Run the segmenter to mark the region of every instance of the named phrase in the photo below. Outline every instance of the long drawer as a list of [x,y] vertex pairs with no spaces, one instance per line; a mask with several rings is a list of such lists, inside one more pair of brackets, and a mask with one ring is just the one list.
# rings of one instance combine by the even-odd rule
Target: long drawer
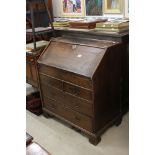
[[92,132],[92,119],[89,117],[81,114],[77,112],[72,110],[67,107],[62,103],[60,103],[54,100],[50,99],[46,97],[44,97],[44,101],[43,108],[47,109],[54,113],[58,115],[75,124],[76,125],[77,125],[91,132]]
[[92,83],[91,79],[90,79],[87,77],[83,76],[70,72],[60,69],[52,67],[51,67],[44,65],[39,65],[39,71],[40,73],[48,75],[58,79],[60,79],[64,81],[67,81],[76,85],[78,85],[85,88],[90,89],[92,89]]
[[80,98],[86,99],[87,100],[92,101],[92,90],[86,89],[82,87],[80,87],[76,85],[74,85],[65,81],[63,81],[59,79],[51,77],[41,74],[40,75],[40,82],[43,86],[44,84],[49,86],[54,87],[63,91],[64,92],[74,95]]
[[68,107],[79,112],[89,116],[93,116],[93,113],[92,102],[82,99],[67,93],[60,90],[56,88],[52,87],[51,87],[48,85],[42,84],[41,87],[43,96],[47,96],[48,98],[52,99],[61,103],[63,103]]

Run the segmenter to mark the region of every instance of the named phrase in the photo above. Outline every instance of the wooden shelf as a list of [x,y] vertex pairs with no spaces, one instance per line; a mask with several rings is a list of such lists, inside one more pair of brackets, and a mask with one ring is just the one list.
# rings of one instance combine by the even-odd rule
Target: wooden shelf
[[[35,28],[35,35],[43,34],[52,32],[54,31],[50,28],[52,27],[37,27],[39,28]],[[26,34],[32,34],[32,29],[27,29],[26,32]]]

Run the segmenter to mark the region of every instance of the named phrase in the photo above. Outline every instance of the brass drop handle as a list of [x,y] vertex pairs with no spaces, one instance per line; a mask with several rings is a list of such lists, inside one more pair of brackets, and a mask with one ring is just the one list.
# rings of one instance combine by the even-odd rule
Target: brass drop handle
[[78,117],[76,116],[73,118],[77,121],[81,121],[82,120]]
[[78,88],[74,86],[69,86],[66,90],[65,85],[65,84],[66,83],[62,82],[62,88],[63,92],[67,92],[71,93],[75,95],[80,95],[80,91],[79,88]]
[[75,104],[75,108],[79,108],[81,106],[79,104]]
[[73,88],[71,88],[72,93],[76,95],[79,95],[80,93],[79,89],[75,87]]

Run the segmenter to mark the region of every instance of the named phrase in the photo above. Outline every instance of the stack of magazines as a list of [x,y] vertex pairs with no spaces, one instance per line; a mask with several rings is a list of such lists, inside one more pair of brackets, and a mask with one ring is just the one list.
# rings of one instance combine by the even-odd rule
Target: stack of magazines
[[69,27],[69,20],[63,19],[57,19],[53,22],[53,26],[56,27]]
[[123,20],[118,19],[120,20],[114,20],[101,23],[97,23],[96,25],[96,29],[95,30],[107,32],[111,32],[120,33],[125,32],[129,30],[129,22],[130,21],[126,20],[121,19]]

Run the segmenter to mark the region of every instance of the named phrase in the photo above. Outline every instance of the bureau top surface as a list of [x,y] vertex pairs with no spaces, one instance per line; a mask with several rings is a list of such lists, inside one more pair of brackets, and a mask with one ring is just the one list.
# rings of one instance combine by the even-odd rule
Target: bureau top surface
[[76,41],[76,44],[74,41],[70,40],[69,41],[61,39],[56,39],[52,40],[38,60],[38,63],[57,68],[71,72],[91,78],[95,72],[107,49],[108,48],[104,48],[104,45],[102,41],[102,48],[98,48],[97,45],[98,44],[96,41],[96,47],[94,44],[93,46],[87,43],[88,41],[82,42],[84,43],[80,42],[80,43]]
[[66,36],[62,36],[64,37],[60,37],[54,38],[50,41],[64,42],[74,44],[86,45],[87,46],[101,48],[107,48],[116,44],[118,44],[117,42],[105,40],[101,40],[86,38],[78,37],[74,38],[76,37],[67,36],[69,37]]

